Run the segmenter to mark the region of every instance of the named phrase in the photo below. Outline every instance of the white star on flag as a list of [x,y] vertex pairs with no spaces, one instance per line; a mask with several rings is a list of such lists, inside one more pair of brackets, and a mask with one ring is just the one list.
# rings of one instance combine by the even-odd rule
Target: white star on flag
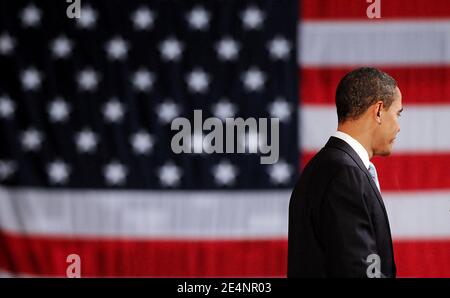
[[47,168],[47,173],[51,184],[66,184],[70,173],[70,167],[64,162],[60,160],[56,160],[48,165]]
[[194,29],[195,30],[205,30],[208,28],[210,19],[210,13],[202,7],[200,6],[196,6],[188,13],[186,17],[188,21],[190,28]]
[[260,29],[263,24],[264,18],[265,18],[264,14],[258,7],[254,6],[249,6],[251,7],[246,8],[242,14],[241,15],[241,21],[242,19],[244,29],[252,30],[259,29]]
[[63,99],[59,97],[49,103],[47,110],[48,113],[52,122],[62,122],[67,120],[69,115],[70,109],[70,107],[68,103]]
[[15,104],[11,99],[11,98],[5,95],[4,95],[0,97],[0,118],[9,119],[12,117],[16,109]]
[[126,167],[122,164],[116,161],[112,161],[103,168],[103,173],[107,184],[112,185],[122,185],[126,182],[126,178],[128,171]]
[[0,160],[0,181],[4,181],[10,178],[14,173],[17,169],[17,165],[14,161],[8,160]]
[[36,69],[32,67],[22,71],[21,75],[21,79],[24,90],[30,91],[34,91],[40,88],[42,79],[42,76],[40,72]]
[[9,55],[14,50],[15,46],[16,43],[14,38],[12,38],[9,34],[5,32],[0,35],[0,55]]
[[105,47],[108,55],[109,59],[114,60],[122,60],[127,57],[127,54],[129,49],[129,45],[127,41],[120,37],[116,37],[107,42],[107,43]]
[[86,128],[76,134],[75,136],[75,140],[77,147],[78,151],[82,153],[87,153],[94,152],[96,149],[98,142],[98,138],[96,134],[90,129]]
[[254,91],[259,91],[263,89],[265,84],[266,76],[259,68],[255,67],[252,67],[246,71],[242,76],[243,83],[246,90],[251,92]]
[[78,73],[77,79],[78,83],[79,89],[83,91],[95,91],[99,82],[99,75],[96,71],[91,68],[86,68]]
[[237,167],[231,164],[230,162],[226,161],[221,161],[219,164],[214,166],[213,169],[213,173],[215,180],[216,184],[223,186],[229,186],[234,184],[238,171]]
[[170,162],[168,162],[158,169],[158,174],[160,181],[161,184],[166,187],[173,187],[179,184],[181,177],[182,173],[180,168]]
[[195,153],[203,154],[211,149],[210,144],[204,142],[205,138],[204,134],[200,132],[194,132],[191,136],[190,142],[188,142],[190,147],[191,147],[192,152]]
[[66,58],[70,55],[72,51],[73,45],[72,41],[67,38],[67,37],[63,35],[51,41],[51,48],[53,56],[53,57],[58,58]]
[[30,4],[22,10],[21,15],[22,25],[25,27],[34,27],[40,24],[42,12],[33,4]]
[[162,58],[167,61],[178,61],[181,57],[182,52],[184,47],[183,46],[181,42],[175,38],[171,37],[160,43],[159,49],[161,53]]
[[291,114],[291,107],[290,105],[285,99],[281,98],[277,98],[274,102],[270,103],[268,108],[269,110],[270,116],[273,118],[278,118],[280,122],[285,122],[289,121]]
[[133,23],[136,30],[147,30],[153,27],[153,26],[155,19],[155,13],[148,8],[146,7],[141,7],[134,11],[134,12],[131,17]]
[[210,81],[209,75],[206,72],[199,68],[197,68],[188,74],[186,80],[190,91],[197,93],[205,93],[208,89],[208,88]]
[[41,132],[36,129],[32,128],[25,130],[21,135],[21,139],[22,145],[25,151],[36,151],[40,149],[43,140],[43,136]]
[[160,121],[163,123],[168,123],[170,122],[176,117],[180,114],[180,110],[179,106],[172,100],[168,99],[156,107],[156,112]]
[[212,112],[215,117],[219,118],[224,121],[225,121],[226,118],[233,118],[235,115],[237,110],[236,105],[231,103],[228,99],[221,99],[220,101],[212,106]]
[[240,49],[240,45],[238,44],[236,40],[235,40],[230,37],[226,37],[222,39],[216,44],[216,49],[219,59],[225,61],[229,61],[236,60],[237,57]]
[[240,140],[245,147],[245,151],[251,153],[257,153],[258,151],[258,147],[263,145],[265,141],[265,135],[264,135],[252,130],[251,130],[247,133],[245,133],[240,136]]
[[269,40],[268,46],[269,52],[271,57],[276,60],[284,60],[288,58],[291,50],[291,46],[288,40],[285,38],[281,36],[276,36],[275,38],[270,41]]
[[103,112],[105,120],[112,123],[116,123],[121,122],[122,119],[124,115],[124,105],[116,98],[111,98],[103,107]]
[[86,6],[81,7],[80,16],[81,17],[76,19],[77,23],[77,26],[83,29],[93,29],[95,26],[97,21],[97,17],[98,15],[97,11],[93,9],[90,5],[86,5]]
[[140,154],[147,154],[152,150],[154,143],[153,137],[149,135],[146,131],[140,130],[131,136],[130,142],[132,146],[135,153]]
[[132,81],[133,84],[135,89],[141,92],[146,92],[150,91],[155,81],[154,74],[143,68],[141,68],[133,74]]
[[270,180],[273,184],[285,184],[287,183],[294,172],[294,170],[291,165],[281,160],[281,161],[269,166],[268,169]]

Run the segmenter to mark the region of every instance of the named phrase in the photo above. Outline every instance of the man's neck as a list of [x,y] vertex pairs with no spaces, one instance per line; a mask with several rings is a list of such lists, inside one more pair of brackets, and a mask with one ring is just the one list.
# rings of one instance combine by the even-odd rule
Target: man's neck
[[364,132],[364,127],[356,127],[360,125],[357,125],[353,123],[350,125],[346,123],[341,123],[343,124],[339,124],[337,130],[345,133],[349,135],[356,140],[365,148],[368,153],[370,160],[373,156],[373,151],[369,148],[371,148],[371,139],[368,135],[368,134]]

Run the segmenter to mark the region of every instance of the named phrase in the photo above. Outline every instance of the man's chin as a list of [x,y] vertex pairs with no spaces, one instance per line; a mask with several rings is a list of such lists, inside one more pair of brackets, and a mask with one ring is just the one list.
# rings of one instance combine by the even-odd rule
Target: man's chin
[[392,146],[389,147],[391,148],[386,148],[386,149],[375,152],[374,153],[375,156],[380,156],[385,157],[391,155],[392,151]]

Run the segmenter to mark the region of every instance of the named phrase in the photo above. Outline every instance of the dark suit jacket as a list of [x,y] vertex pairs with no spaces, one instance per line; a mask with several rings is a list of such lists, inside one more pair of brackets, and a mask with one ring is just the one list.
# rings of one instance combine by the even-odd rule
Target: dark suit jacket
[[396,277],[396,272],[390,228],[387,215],[380,192],[357,153],[344,141],[338,138],[331,137],[327,143],[305,167],[299,179],[291,196],[289,207],[288,264],[288,277],[367,277],[367,268],[373,261],[367,262],[367,257],[372,254],[377,254],[380,258],[380,269],[382,277]]

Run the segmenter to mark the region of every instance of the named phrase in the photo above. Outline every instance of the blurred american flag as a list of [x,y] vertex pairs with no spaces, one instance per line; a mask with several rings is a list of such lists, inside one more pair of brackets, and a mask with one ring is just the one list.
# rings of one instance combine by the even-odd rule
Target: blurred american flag
[[[81,19],[75,20],[66,17],[67,1],[14,1],[0,0],[0,273],[6,276],[65,276],[68,254],[80,255],[82,276],[285,276],[287,263],[287,215],[290,192],[301,168],[324,143],[336,127],[334,93],[338,80],[349,70],[360,65],[372,65],[382,68],[397,79],[403,93],[405,110],[400,136],[393,157],[375,159],[395,241],[394,246],[399,276],[450,276],[450,157],[450,86],[450,8],[445,0],[382,1],[382,20],[368,20],[366,14],[367,2],[356,0],[347,2],[306,0],[200,1],[82,1]],[[280,119],[280,160],[274,165],[261,165],[258,154],[174,154],[170,147],[171,136],[170,123],[177,116],[192,118],[194,109],[202,109],[204,117],[276,117]]]
[[[297,1],[82,1],[81,19],[69,19],[66,15],[67,1],[27,1],[1,1],[0,49],[1,53],[0,108],[1,113],[0,198],[1,257],[0,268],[10,274],[65,276],[67,254],[80,255],[82,276],[217,276],[282,275],[284,270],[287,197],[299,171],[297,110],[298,102],[296,45]],[[260,154],[174,154],[171,149],[171,121],[177,117],[193,118],[195,108],[202,110],[203,119],[213,116],[224,120],[228,117],[257,118],[276,117],[280,119],[280,157],[276,164],[260,164]],[[248,135],[248,147],[259,143],[258,134]],[[194,135],[192,146],[197,145],[201,135]],[[266,250],[274,247],[272,258],[267,258]]]

